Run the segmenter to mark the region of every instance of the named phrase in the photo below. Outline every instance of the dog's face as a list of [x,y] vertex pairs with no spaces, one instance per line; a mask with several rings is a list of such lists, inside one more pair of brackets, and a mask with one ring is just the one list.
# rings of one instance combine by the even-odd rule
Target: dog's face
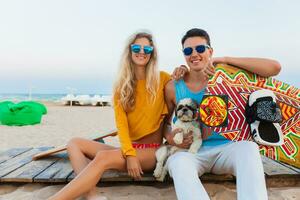
[[186,98],[181,100],[180,100],[176,107],[175,114],[179,120],[183,121],[184,122],[190,122],[196,119],[197,119],[197,103],[193,100],[190,98]]

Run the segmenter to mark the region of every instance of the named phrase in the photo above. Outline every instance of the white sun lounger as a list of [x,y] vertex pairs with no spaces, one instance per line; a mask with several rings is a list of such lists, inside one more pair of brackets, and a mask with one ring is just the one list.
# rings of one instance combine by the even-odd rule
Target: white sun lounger
[[76,102],[76,97],[72,94],[67,94],[67,95],[61,98],[61,103],[64,105],[74,105]]
[[76,100],[80,103],[78,104],[82,106],[87,105],[91,105],[91,97],[88,95],[78,95],[76,98]]

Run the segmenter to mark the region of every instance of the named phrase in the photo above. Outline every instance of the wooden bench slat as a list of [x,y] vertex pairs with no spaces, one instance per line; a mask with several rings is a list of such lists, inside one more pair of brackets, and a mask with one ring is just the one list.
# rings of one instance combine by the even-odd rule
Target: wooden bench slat
[[[109,170],[105,172],[101,178],[100,182],[107,182],[114,181],[115,178],[116,180],[117,181],[133,181],[133,178],[129,176],[127,172],[119,172],[115,170]],[[142,180],[140,181],[155,181],[155,179],[152,174],[153,173],[146,173],[142,176]]]
[[75,172],[73,171],[74,172],[70,173],[66,180],[68,181],[66,182],[69,182],[75,178]]
[[49,149],[49,147],[42,147],[38,148],[32,149],[13,158],[1,164],[0,165],[0,182],[3,182],[2,177],[5,176],[10,173],[32,161],[32,156],[42,151],[45,151],[45,149]]
[[[119,182],[128,182],[133,181],[133,177],[132,179],[126,172],[120,172],[116,170],[109,170],[105,172],[101,178],[100,182],[110,182],[114,181]],[[223,181],[230,181],[234,180],[234,176],[228,174],[224,175],[209,174],[205,174],[200,177],[200,179],[203,181],[216,181],[214,182]],[[145,173],[142,178],[141,181],[146,182],[156,181],[152,174],[153,173]],[[73,172],[68,178],[68,182],[72,180],[75,176],[75,175]],[[168,179],[167,177],[166,180]]]
[[26,148],[16,148],[10,149],[6,151],[1,153],[0,156],[0,164],[12,158],[21,154],[30,150],[31,149],[33,149],[28,147]]
[[205,174],[200,177],[201,181],[217,182],[224,181],[231,181],[235,180],[235,177],[233,175],[227,174],[220,175],[214,174],[207,174],[209,173]]
[[297,172],[275,161],[267,157],[263,156],[262,155],[262,160],[264,167],[264,171],[268,176],[283,175],[294,175],[298,174]]
[[289,168],[295,171],[300,174],[300,168],[297,168],[293,166],[289,165],[285,163],[280,162],[282,163],[279,164],[285,165],[284,166]]
[[49,158],[45,160],[39,160],[35,162],[32,161],[15,170],[7,175],[1,178],[3,181],[10,182],[33,182],[33,178],[45,170],[59,159],[60,158],[56,158],[52,157],[54,158]]
[[73,171],[73,170],[70,163],[68,158],[60,158],[59,160],[45,170],[41,173],[35,177],[34,176],[33,182],[67,182],[67,178]]
[[[108,170],[104,172],[101,178],[100,182],[113,182],[111,181],[118,182],[127,182],[134,181],[132,177],[128,176],[129,175],[125,172],[120,172],[116,170]],[[155,179],[152,175],[152,173],[145,173],[142,178],[141,181],[146,181],[144,182],[151,181],[155,181]],[[68,182],[75,178],[75,173],[73,172],[67,179]]]
[[[0,154],[0,158],[6,159],[4,162],[0,163],[0,182],[67,182],[73,179],[75,175],[69,161],[66,153],[57,154],[40,160],[34,161],[31,160],[32,156],[40,152],[50,149],[50,147],[42,147],[33,149],[19,148],[11,149]],[[280,163],[264,156],[262,156],[265,174],[267,175],[267,178],[296,178],[300,177],[300,169],[288,165],[283,163]],[[127,172],[119,172],[115,170],[109,170],[104,173],[100,181],[101,182],[123,182],[134,181],[131,177],[127,175]],[[199,178],[203,181],[211,181],[215,182],[224,181],[230,181],[234,180],[234,176],[230,175],[225,175],[205,174]],[[147,182],[155,181],[155,179],[152,175],[152,173],[145,173],[141,181]]]

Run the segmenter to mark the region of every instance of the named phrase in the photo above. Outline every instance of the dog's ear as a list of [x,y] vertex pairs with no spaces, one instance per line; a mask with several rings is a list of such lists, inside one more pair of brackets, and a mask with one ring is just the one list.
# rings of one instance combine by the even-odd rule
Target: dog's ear
[[192,101],[194,110],[193,111],[193,119],[196,120],[198,119],[198,105],[196,101],[194,100]]
[[198,107],[197,101],[193,99],[192,98],[193,108],[194,106],[196,110]]
[[196,120],[198,119],[198,109],[195,109],[193,112],[193,119]]

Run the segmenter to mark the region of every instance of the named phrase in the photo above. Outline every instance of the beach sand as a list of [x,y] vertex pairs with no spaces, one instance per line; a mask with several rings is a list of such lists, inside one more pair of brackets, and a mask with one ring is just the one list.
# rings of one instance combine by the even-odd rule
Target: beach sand
[[[113,109],[110,107],[70,106],[61,106],[54,103],[44,102],[48,109],[48,114],[43,117],[41,124],[32,126],[16,127],[0,126],[0,133],[1,137],[0,144],[0,152],[16,147],[29,147],[52,146],[59,146],[67,143],[67,141],[73,137],[88,137],[94,134],[113,129],[115,126]],[[107,184],[102,186],[101,182],[97,189],[98,193],[107,197],[112,200],[149,200],[153,199],[168,200],[176,199],[175,191],[172,183],[161,184],[157,183],[153,183],[145,185],[140,185],[137,183]],[[0,200],[41,200],[45,199],[56,192],[63,187],[63,184],[54,185],[48,184],[38,184],[0,184]],[[203,183],[208,192],[212,200],[231,200],[236,199],[236,191],[235,184],[231,183],[220,183],[216,184],[210,183]],[[300,187],[276,187],[268,188],[269,200],[293,200],[300,199]],[[105,142],[116,146],[120,146],[117,137],[105,138]]]

